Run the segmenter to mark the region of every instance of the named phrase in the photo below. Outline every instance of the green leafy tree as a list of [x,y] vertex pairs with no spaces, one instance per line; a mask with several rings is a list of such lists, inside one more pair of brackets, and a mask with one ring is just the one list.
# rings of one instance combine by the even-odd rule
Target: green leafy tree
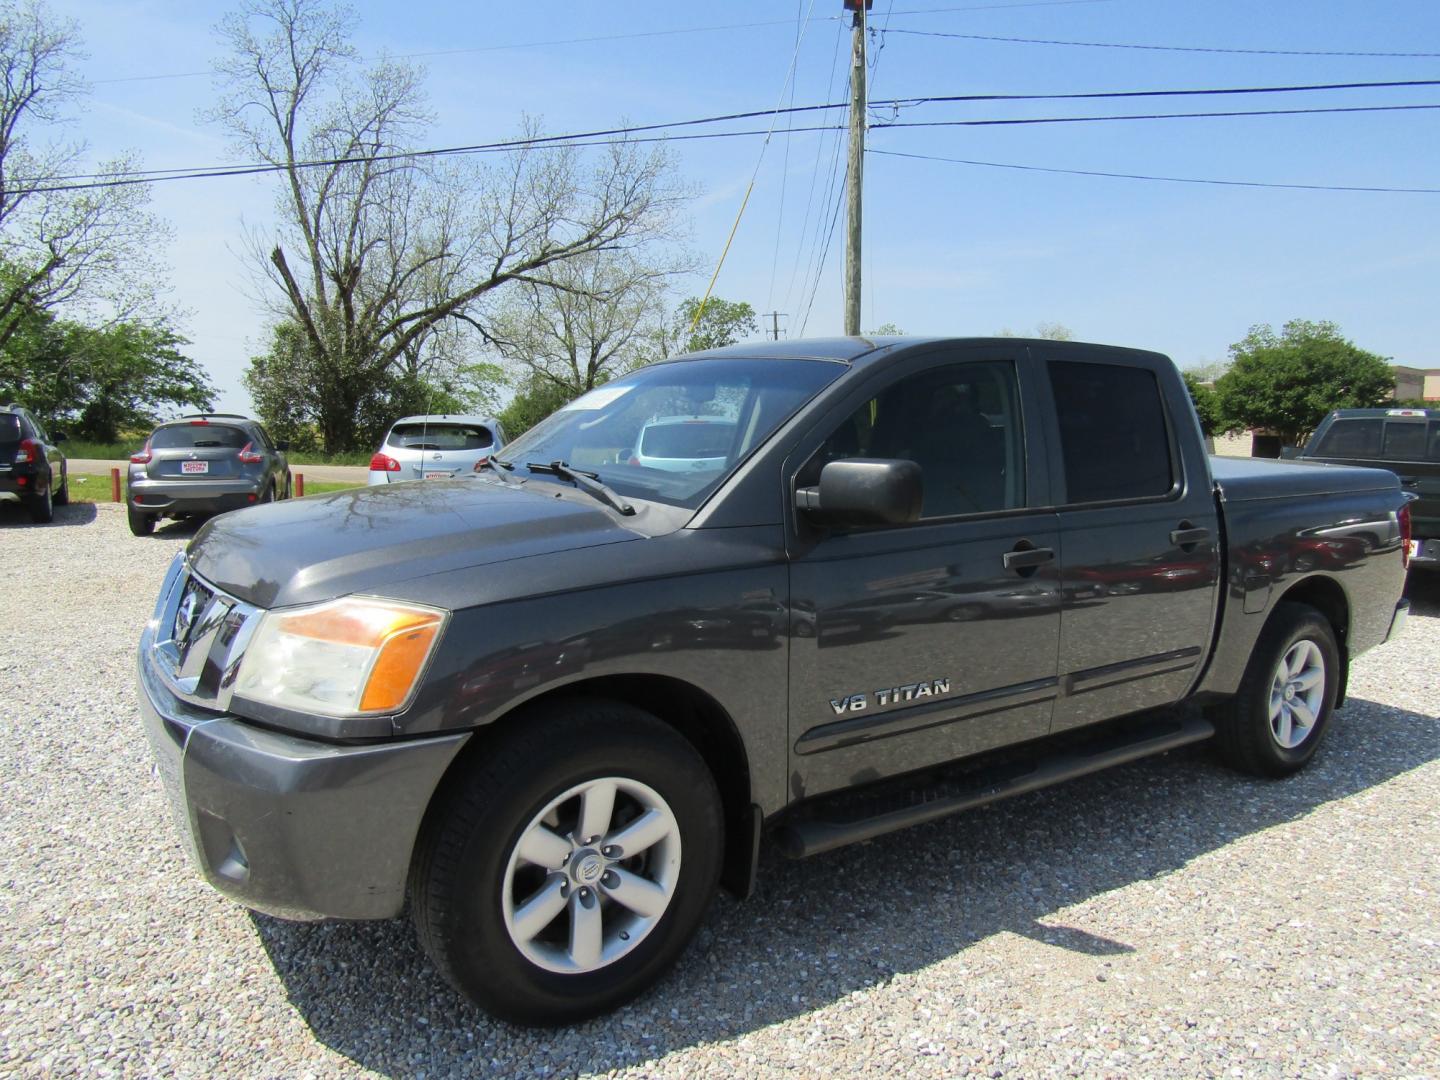
[[520,386],[511,402],[500,412],[499,417],[507,437],[513,440],[565,405],[577,395],[570,389],[540,374],[531,374]]
[[885,322],[875,329],[865,333],[865,337],[892,336],[901,336],[906,332],[893,322]]
[[1343,336],[1334,322],[1298,320],[1288,321],[1277,335],[1270,325],[1258,325],[1230,348],[1231,366],[1215,385],[1219,414],[1225,430],[1265,429],[1279,436],[1284,445],[1301,445],[1329,411],[1340,408],[1374,407],[1392,399],[1395,388],[1394,374],[1385,358],[1361,349]]
[[1223,426],[1219,410],[1218,396],[1213,388],[1199,373],[1192,371],[1183,371],[1182,376],[1195,408],[1203,434],[1208,438],[1214,436]]
[[67,429],[69,434],[98,442],[116,442],[123,434],[152,426],[163,413],[185,408],[210,409],[215,391],[202,367],[182,351],[189,342],[165,324],[121,322],[98,328],[58,319],[44,310],[35,310],[17,324],[0,358],[0,400],[19,402]]
[[[679,351],[692,352],[723,347],[757,335],[758,323],[753,307],[746,301],[731,302],[712,295],[702,306],[702,299],[693,297],[682,301],[673,319],[673,340],[682,344]],[[696,311],[702,311],[697,325]]]

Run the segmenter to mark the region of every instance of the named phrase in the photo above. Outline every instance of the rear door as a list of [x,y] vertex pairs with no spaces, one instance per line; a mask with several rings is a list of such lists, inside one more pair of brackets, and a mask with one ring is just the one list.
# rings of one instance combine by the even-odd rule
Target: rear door
[[1059,630],[1058,529],[1044,477],[1044,443],[1026,380],[1024,346],[951,348],[913,359],[849,394],[799,447],[787,465],[788,491],[815,484],[826,462],[847,458],[902,458],[921,464],[925,494],[921,521],[902,526],[817,530],[797,516],[792,526],[790,716],[793,797],[801,797],[923,767],[1048,732],[1056,685],[1056,650]]
[[1149,354],[1032,346],[1043,367],[1058,439],[1050,457],[1057,493],[1063,561],[1060,574],[1063,599],[1058,666],[1061,683],[1052,730],[1059,731],[1178,701],[1189,688],[1208,650],[1218,587],[1219,537],[1217,514],[1198,428],[1187,399],[1174,401],[1164,386],[1184,388],[1167,361]]

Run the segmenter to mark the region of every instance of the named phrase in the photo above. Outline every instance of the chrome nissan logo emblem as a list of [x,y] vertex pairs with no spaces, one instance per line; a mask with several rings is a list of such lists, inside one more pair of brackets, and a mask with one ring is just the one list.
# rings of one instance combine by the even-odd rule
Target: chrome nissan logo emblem
[[183,598],[176,615],[175,624],[175,640],[184,640],[188,635],[195,616],[198,601],[195,592],[188,592]]
[[604,861],[599,855],[592,853],[580,860],[574,871],[576,879],[583,884],[594,884],[602,875],[604,868]]

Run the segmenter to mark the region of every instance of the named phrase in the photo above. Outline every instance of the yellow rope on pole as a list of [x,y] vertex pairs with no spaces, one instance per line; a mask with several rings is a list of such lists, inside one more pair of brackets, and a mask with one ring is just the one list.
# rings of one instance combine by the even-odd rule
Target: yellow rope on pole
[[702,316],[733,240],[753,189],[755,181],[753,176],[748,187],[716,267],[690,326],[690,334],[693,336]]

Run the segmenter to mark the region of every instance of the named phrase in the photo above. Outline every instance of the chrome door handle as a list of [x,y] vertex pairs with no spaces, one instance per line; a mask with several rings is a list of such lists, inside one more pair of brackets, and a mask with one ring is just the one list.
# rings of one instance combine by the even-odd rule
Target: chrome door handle
[[1004,553],[1002,558],[1004,567],[1009,570],[1018,570],[1037,567],[1054,560],[1054,550],[1049,548],[1027,548]]

